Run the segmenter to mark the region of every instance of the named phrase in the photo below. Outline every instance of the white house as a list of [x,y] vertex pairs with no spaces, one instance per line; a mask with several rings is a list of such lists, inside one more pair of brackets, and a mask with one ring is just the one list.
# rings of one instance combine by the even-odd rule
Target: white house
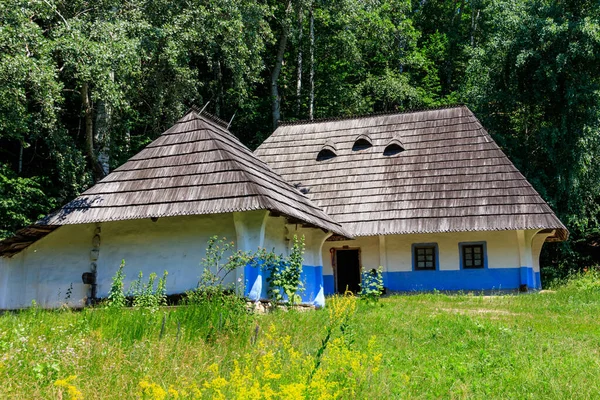
[[288,123],[282,125],[254,152],[285,179],[296,186],[353,236],[353,241],[338,235],[329,236],[322,249],[325,294],[358,289],[361,268],[370,269],[382,266],[385,286],[391,291],[438,290],[521,290],[541,288],[539,255],[544,242],[566,240],[568,232],[549,207],[500,149],[470,110],[463,106],[395,114]]
[[[227,131],[226,124],[214,117],[193,110],[141,151],[77,198],[53,214],[0,243],[0,310],[27,307],[34,300],[45,308],[66,304],[83,307],[89,297],[107,297],[112,278],[123,258],[126,262],[126,284],[135,279],[141,269],[146,277],[151,272],[161,273],[168,269],[167,291],[172,294],[195,288],[201,275],[200,262],[210,236],[217,235],[235,241],[238,249],[253,250],[262,247],[287,255],[293,234],[304,235],[306,239],[304,278],[306,289],[303,295],[304,302],[322,302],[323,279],[321,253],[323,242],[332,234],[351,237],[340,225],[284,180]],[[81,277],[88,272],[87,278],[96,284],[84,284]],[[243,271],[238,271],[231,283],[242,277]],[[248,272],[250,279],[256,279],[255,271]],[[249,279],[246,286],[251,287],[255,282]]]
[[[214,235],[234,240],[239,250],[255,250],[260,246],[287,255],[293,235],[305,236],[306,246],[303,270],[304,302],[322,304],[323,295],[358,289],[361,269],[384,268],[384,284],[390,291],[441,290],[523,290],[540,288],[539,255],[544,242],[566,240],[568,232],[549,207],[494,142],[470,110],[463,106],[423,111],[282,124],[253,154],[227,131],[225,122],[194,109],[148,146],[62,209],[0,243],[0,310],[27,307],[33,300],[49,308],[65,303],[80,307],[90,298],[105,297],[121,260],[125,258],[127,281],[132,281],[140,270],[146,275],[169,270],[168,293],[181,293],[196,286],[207,241]],[[232,283],[244,281],[246,294],[264,280],[256,268],[247,267],[230,278]]]

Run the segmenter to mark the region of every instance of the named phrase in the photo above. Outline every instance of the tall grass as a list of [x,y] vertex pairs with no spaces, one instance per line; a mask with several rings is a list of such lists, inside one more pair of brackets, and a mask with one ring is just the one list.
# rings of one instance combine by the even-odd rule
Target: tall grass
[[[356,310],[338,319],[332,318],[333,307],[306,313],[290,311],[263,315],[248,314],[239,300],[213,298],[204,303],[175,308],[163,307],[154,312],[142,309],[88,309],[81,311],[32,309],[0,316],[0,399],[68,398],[79,391],[84,399],[161,398],[191,398],[195,396],[236,398],[252,392],[252,387],[271,388],[274,398],[314,398],[319,393],[336,398],[600,398],[600,321],[599,276],[584,274],[571,280],[553,293],[500,296],[425,294],[382,298],[378,304],[355,303]],[[312,387],[309,378],[319,359],[315,381]],[[328,329],[333,333],[324,343]]]

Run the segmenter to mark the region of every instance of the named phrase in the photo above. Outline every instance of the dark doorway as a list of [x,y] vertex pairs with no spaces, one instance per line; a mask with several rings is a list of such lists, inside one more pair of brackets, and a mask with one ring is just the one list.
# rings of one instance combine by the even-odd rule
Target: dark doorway
[[360,284],[360,269],[359,250],[336,250],[337,287],[337,293],[344,293],[347,289],[356,294],[360,289],[359,282]]

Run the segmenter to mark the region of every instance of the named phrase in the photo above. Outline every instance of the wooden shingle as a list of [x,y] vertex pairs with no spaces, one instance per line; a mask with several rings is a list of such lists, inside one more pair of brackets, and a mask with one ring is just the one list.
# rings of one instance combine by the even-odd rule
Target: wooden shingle
[[[34,225],[44,227],[43,233],[49,233],[54,228],[62,225],[190,215],[215,214],[256,210],[268,210],[296,221],[344,236],[351,237],[340,225],[255,155],[227,130],[218,119],[195,110],[191,111],[158,138],[81,195]],[[19,243],[31,244],[31,240],[44,235],[30,235],[31,227],[0,243],[0,255],[11,255],[21,250]]]
[[[536,229],[554,229],[554,240],[566,240],[568,231],[545,202],[510,161],[467,107],[460,106],[440,109],[384,115],[283,124],[254,152],[286,180],[305,190],[313,201],[355,236],[393,234]],[[317,154],[324,146],[335,146],[337,157],[318,162]],[[353,151],[356,139],[367,136],[373,147]],[[384,150],[391,142],[399,145],[401,150],[384,156]]]

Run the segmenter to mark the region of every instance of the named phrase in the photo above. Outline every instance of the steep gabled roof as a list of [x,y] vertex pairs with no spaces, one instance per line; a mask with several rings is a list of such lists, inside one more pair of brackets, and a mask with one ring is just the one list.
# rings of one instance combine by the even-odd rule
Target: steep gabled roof
[[[468,108],[461,106],[441,109],[282,125],[254,152],[288,181],[308,189],[308,196],[352,234],[358,236],[416,233],[531,229],[555,229],[555,239],[565,240],[569,233],[545,202],[504,154]],[[337,158],[317,162],[316,154],[328,140],[336,142]],[[373,147],[359,151],[352,151],[354,141],[361,135],[367,135],[372,141]],[[385,148],[391,141],[397,141],[404,150],[390,155],[383,154]]]
[[[283,179],[233,136],[219,120],[191,109],[188,114],[137,154],[77,198],[36,224],[49,231],[54,226],[135,219],[223,213],[254,210],[268,210],[296,221],[321,228],[345,236],[350,236],[344,229],[305,196]],[[11,250],[5,246],[19,247],[13,238],[0,243],[0,255],[9,254]],[[21,236],[27,236],[25,231]]]

